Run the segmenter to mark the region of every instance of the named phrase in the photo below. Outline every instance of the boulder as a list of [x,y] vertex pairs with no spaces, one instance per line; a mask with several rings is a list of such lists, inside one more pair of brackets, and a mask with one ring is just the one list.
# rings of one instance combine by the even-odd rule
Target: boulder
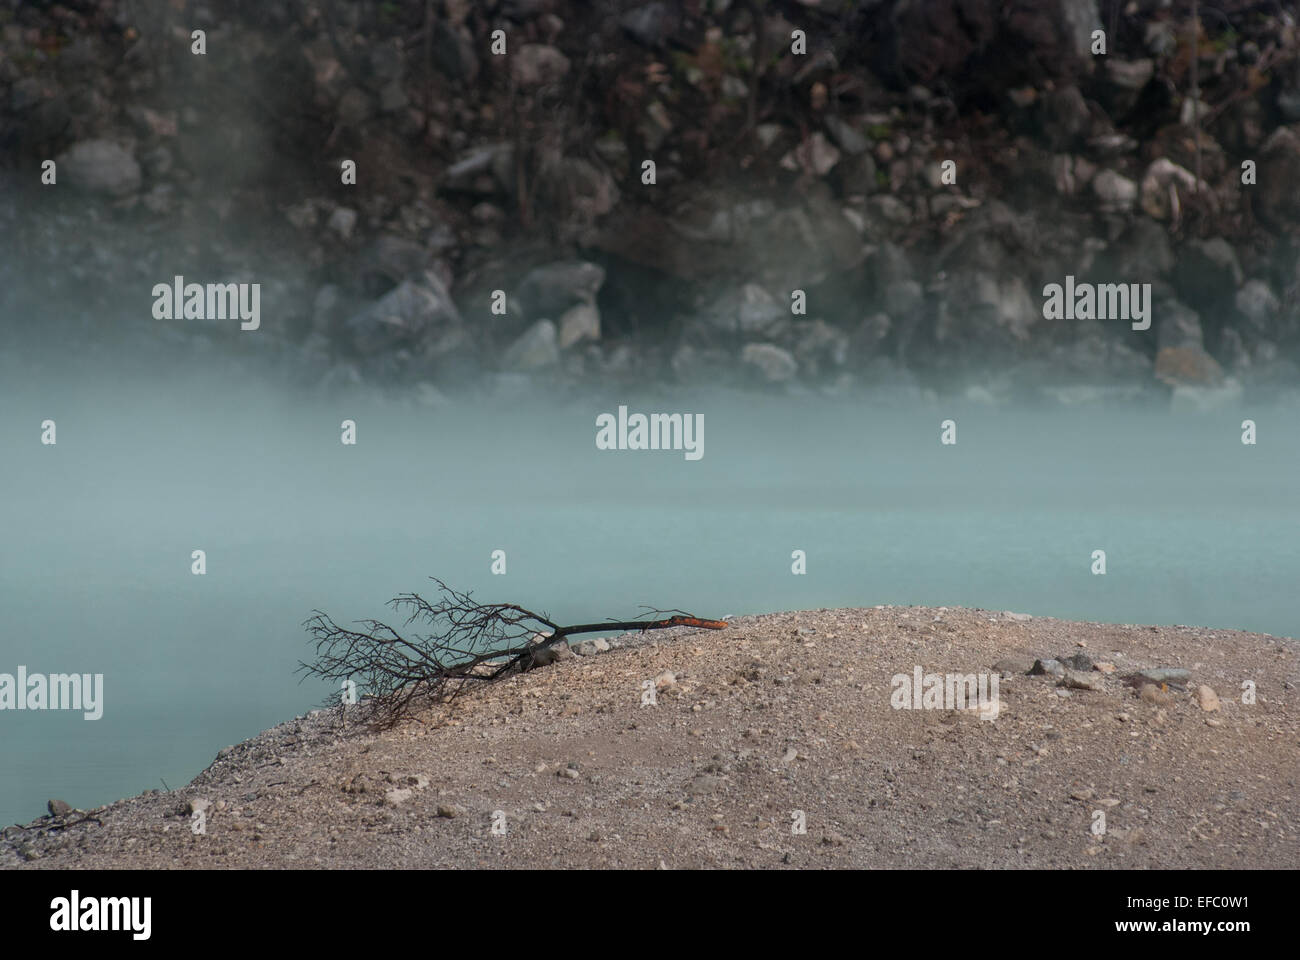
[[131,152],[116,142],[100,139],[79,141],[55,159],[60,181],[79,190],[119,198],[139,191],[142,178],[140,166]]
[[548,319],[538,320],[508,348],[503,356],[501,365],[504,370],[520,372],[534,371],[556,365],[560,359],[560,352],[555,324]]

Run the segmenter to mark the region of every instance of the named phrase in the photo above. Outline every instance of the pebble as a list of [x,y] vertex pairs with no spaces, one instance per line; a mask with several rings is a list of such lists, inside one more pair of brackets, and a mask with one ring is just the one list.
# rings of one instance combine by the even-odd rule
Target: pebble
[[436,814],[439,818],[452,819],[463,816],[464,810],[460,806],[452,804],[439,804],[436,809]]
[[1058,661],[1054,659],[1036,659],[1033,664],[1030,673],[1034,675],[1051,675],[1059,678],[1065,676],[1065,667]]
[[1079,653],[1067,658],[1061,658],[1061,662],[1067,667],[1077,671],[1090,671],[1093,666],[1092,660],[1084,654]]
[[676,685],[676,676],[672,671],[666,670],[656,676],[654,679],[656,690],[663,691]]
[[1215,691],[1210,687],[1206,685],[1199,685],[1197,688],[1197,694],[1198,702],[1202,710],[1209,712],[1219,711],[1220,707],[1220,701]]
[[54,817],[60,817],[65,816],[73,812],[73,808],[64,801],[57,799],[49,799],[47,802],[47,807],[50,815]]
[[1103,689],[1101,679],[1091,674],[1068,668],[1058,683],[1069,688],[1096,691]]

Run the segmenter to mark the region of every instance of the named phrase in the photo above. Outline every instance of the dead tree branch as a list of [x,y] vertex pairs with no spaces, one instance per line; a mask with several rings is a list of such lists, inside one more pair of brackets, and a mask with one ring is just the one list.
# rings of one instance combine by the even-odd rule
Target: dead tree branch
[[366,691],[365,716],[373,725],[384,728],[413,717],[421,705],[452,701],[467,685],[490,682],[550,661],[540,653],[578,633],[649,630],[680,626],[722,629],[726,621],[703,619],[681,611],[650,610],[646,615],[658,618],[561,626],[545,615],[514,604],[474,602],[470,593],[456,590],[432,577],[442,595],[434,603],[412,592],[389,600],[389,606],[406,616],[403,628],[419,621],[429,632],[404,635],[395,628],[373,618],[355,622],[359,630],[341,626],[319,610],[303,623],[317,654],[312,662],[300,662],[299,673],[347,686],[349,680]]

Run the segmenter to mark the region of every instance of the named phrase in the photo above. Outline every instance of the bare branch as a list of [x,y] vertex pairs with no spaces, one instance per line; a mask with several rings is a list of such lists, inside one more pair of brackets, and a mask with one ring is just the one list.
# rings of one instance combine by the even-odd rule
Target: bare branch
[[313,662],[300,662],[299,673],[346,685],[349,680],[368,694],[361,705],[367,720],[384,728],[414,717],[420,707],[454,699],[467,685],[493,681],[550,661],[537,654],[577,633],[648,630],[682,626],[722,629],[726,622],[700,618],[684,611],[647,608],[641,619],[560,626],[546,615],[509,603],[484,604],[474,601],[470,592],[461,592],[432,577],[441,597],[434,602],[414,593],[401,594],[387,604],[404,617],[403,629],[417,623],[428,633],[399,633],[398,629],[375,619],[356,620],[357,629],[341,626],[318,609],[303,623],[316,650]]

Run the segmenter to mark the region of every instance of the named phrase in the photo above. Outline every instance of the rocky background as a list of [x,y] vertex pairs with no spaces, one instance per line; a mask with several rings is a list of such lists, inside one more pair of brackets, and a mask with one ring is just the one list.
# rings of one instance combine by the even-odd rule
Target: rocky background
[[[319,389],[362,383],[434,403],[451,391],[655,382],[843,392],[866,386],[1001,399],[1153,396],[1189,391],[1201,398],[1275,395],[1300,385],[1300,52],[1296,3],[1219,0],[1193,20],[1190,0],[623,0],[595,3],[572,0],[69,0],[59,3],[0,1],[0,373],[39,365],[42,347],[101,356],[192,357],[271,367],[283,380]],[[155,321],[150,289],[180,273],[189,281],[261,283],[263,328],[242,333],[234,321]],[[1153,328],[1136,333],[1126,321],[1044,320],[1042,288],[1070,274],[1082,281],[1153,283]],[[44,159],[58,160],[58,186],[39,184]],[[1107,54],[1090,53],[1094,29],[1106,30]],[[806,291],[807,314],[791,312],[791,291]],[[190,53],[194,29],[206,31],[206,55]],[[356,162],[357,184],[340,183],[340,165]],[[791,53],[792,31],[806,32],[806,54]],[[943,161],[956,162],[957,183],[941,181]],[[1256,184],[1241,183],[1245,160],[1256,162]],[[656,183],[643,183],[643,160],[656,162]],[[496,30],[505,31],[506,55],[491,53]],[[505,314],[492,312],[495,290],[505,291]]]

